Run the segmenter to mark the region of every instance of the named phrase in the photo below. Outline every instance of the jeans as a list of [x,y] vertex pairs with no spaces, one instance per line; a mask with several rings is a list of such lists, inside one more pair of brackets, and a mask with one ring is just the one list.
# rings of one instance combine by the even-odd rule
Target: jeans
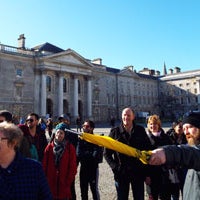
[[100,197],[98,187],[98,186],[99,168],[97,167],[93,168],[89,167],[86,168],[81,166],[80,171],[80,181],[81,195],[81,199],[84,200],[88,200],[88,193],[89,186],[90,184],[91,193],[92,191],[93,200],[100,200]]
[[133,194],[133,199],[136,200],[144,200],[144,181],[143,177],[138,176],[140,177],[135,176],[130,178],[127,174],[127,176],[122,178],[119,180],[115,181],[115,185],[117,193],[117,200],[128,200],[129,192],[129,188],[131,183],[131,186]]

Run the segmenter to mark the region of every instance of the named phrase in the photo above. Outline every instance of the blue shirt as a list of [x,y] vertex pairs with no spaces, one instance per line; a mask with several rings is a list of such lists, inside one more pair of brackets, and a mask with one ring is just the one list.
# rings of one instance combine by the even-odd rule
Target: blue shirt
[[20,153],[16,153],[16,155],[14,161],[5,169],[4,169],[0,167],[0,199],[3,200],[52,200],[52,196],[42,167],[40,163],[37,161],[28,158],[24,158]]

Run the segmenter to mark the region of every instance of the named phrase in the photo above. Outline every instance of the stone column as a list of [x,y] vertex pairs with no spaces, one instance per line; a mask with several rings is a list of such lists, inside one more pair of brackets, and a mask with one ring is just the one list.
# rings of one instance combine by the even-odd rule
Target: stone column
[[92,91],[91,82],[91,78],[88,77],[87,82],[87,106],[88,104],[87,109],[87,113],[88,117],[91,117],[92,115]]
[[41,92],[40,90],[41,96],[41,116],[44,117],[46,116],[46,96],[47,96],[46,92],[47,94],[46,89],[46,76],[45,72],[42,72],[41,79]]
[[58,115],[59,117],[62,113],[63,115],[63,77],[60,73],[59,75],[59,79],[58,94]]
[[73,114],[75,118],[78,116],[78,79],[75,75],[74,77],[74,110],[73,108],[74,112]]
[[196,94],[198,98],[198,109],[200,109],[200,77],[196,77],[196,82],[197,90],[197,94]]

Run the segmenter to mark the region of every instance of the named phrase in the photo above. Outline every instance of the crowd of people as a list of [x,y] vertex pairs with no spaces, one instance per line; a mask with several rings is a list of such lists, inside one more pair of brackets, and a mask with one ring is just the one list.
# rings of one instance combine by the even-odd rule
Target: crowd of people
[[[109,166],[112,170],[114,177],[113,184],[115,184],[117,200],[128,200],[130,185],[131,187],[134,200],[144,200],[145,189],[150,200],[177,200],[182,199],[187,200],[200,199],[200,192],[198,186],[200,182],[200,117],[200,113],[191,113],[180,120],[173,122],[172,127],[166,133],[162,127],[161,119],[155,113],[147,118],[147,132],[143,126],[139,125],[135,122],[135,114],[132,108],[127,107],[122,110],[121,120],[121,124],[112,126],[110,130],[109,137],[122,143],[140,150],[152,151],[148,164],[143,164],[138,158],[129,156],[107,148],[90,143],[80,138],[79,135],[71,132],[69,118],[65,115],[61,115],[58,119],[58,123],[54,125],[53,120],[49,118],[45,120],[41,118],[35,113],[29,113],[24,121],[17,124],[13,123],[13,114],[6,110],[0,110],[0,199],[10,200],[12,199],[21,200],[25,199],[36,200],[76,200],[76,193],[75,178],[78,166],[80,166],[79,176],[81,196],[81,200],[88,200],[89,187],[90,187],[93,199],[100,200],[100,193],[98,188],[99,168],[103,156]],[[89,119],[82,121],[79,116],[76,121],[77,131],[93,134],[95,127],[95,123]]]

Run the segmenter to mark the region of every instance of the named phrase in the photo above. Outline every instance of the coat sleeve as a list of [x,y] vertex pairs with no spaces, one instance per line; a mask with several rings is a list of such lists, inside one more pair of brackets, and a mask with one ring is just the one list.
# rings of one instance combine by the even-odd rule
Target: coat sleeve
[[42,162],[43,169],[46,175],[47,175],[46,171],[47,173],[48,161],[49,157],[48,159],[49,153],[49,148],[50,144],[48,144],[44,151],[44,154]]
[[200,169],[200,148],[196,146],[181,145],[175,146],[177,145],[171,145],[163,147],[164,150],[166,155],[166,164],[172,166],[177,165],[185,167],[194,169],[199,171]]
[[[119,162],[117,162],[118,159],[117,152],[114,151],[107,148],[105,148],[104,151],[103,156],[104,154],[104,157],[108,164],[111,168],[113,171],[114,172],[118,171],[119,169],[118,170],[119,166]],[[111,129],[111,131],[109,135],[109,137],[113,138],[114,139],[115,139],[114,132],[115,134],[115,129]]]
[[77,165],[76,156],[76,152],[75,147],[71,144],[69,142],[68,146],[69,144],[69,154],[68,169],[68,173],[69,171],[67,181],[68,183],[67,184],[71,185],[75,178],[75,176],[77,172]]

